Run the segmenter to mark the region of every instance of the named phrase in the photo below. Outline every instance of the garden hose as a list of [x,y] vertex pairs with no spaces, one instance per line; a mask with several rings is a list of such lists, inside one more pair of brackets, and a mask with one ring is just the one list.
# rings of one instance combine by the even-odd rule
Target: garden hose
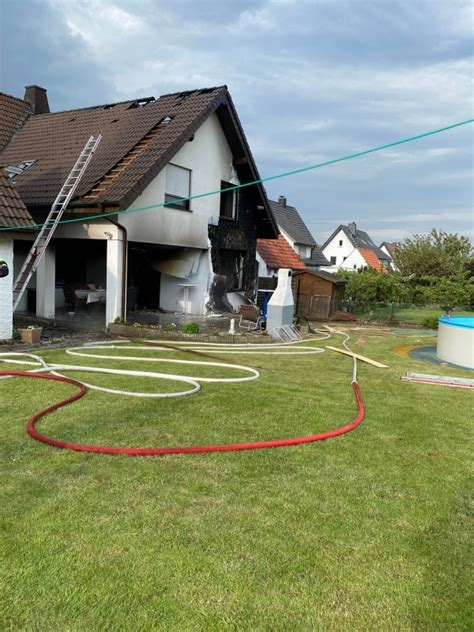
[[[157,347],[131,345],[127,347],[127,341],[114,341],[109,344],[99,343],[71,348],[65,351],[71,355],[104,359],[115,359],[137,361],[165,362],[195,365],[213,366],[236,369],[248,372],[249,376],[233,378],[204,378],[152,372],[111,369],[96,367],[59,364],[49,364],[40,356],[32,354],[12,353],[0,353],[0,361],[33,366],[37,368],[27,371],[0,371],[0,379],[15,377],[24,377],[54,380],[71,384],[78,389],[74,394],[61,401],[41,409],[28,420],[27,431],[32,438],[55,447],[83,452],[140,456],[237,451],[292,446],[324,440],[350,432],[360,424],[364,418],[365,410],[357,379],[357,360],[353,360],[352,385],[358,408],[356,417],[349,423],[336,429],[321,433],[297,437],[264,441],[194,446],[143,448],[105,446],[62,441],[42,434],[36,430],[35,425],[42,417],[83,397],[89,388],[103,391],[109,393],[140,397],[176,397],[193,394],[201,388],[199,382],[240,382],[257,379],[260,375],[257,370],[247,366],[218,362],[210,362],[130,356],[110,356],[99,354],[88,354],[87,350],[109,349],[160,350],[176,350]],[[138,393],[87,385],[79,381],[62,375],[57,371],[84,371],[160,379],[175,380],[189,384],[193,388],[175,393]],[[219,343],[191,343],[173,340],[172,345],[181,345],[182,351],[191,350],[198,352],[205,349],[207,354],[212,349],[224,353],[245,352],[245,346],[248,353],[272,353],[268,348],[278,349],[277,354],[286,353],[280,349],[296,343],[281,343],[273,345],[235,345],[241,349],[233,352],[234,345],[219,345]],[[302,353],[320,353],[325,350],[317,347],[300,347]],[[349,350],[347,343],[349,337],[347,334],[342,344]],[[325,338],[330,337],[330,332],[321,332]],[[261,352],[254,347],[268,347]],[[27,356],[29,360],[13,359]],[[293,350],[287,353],[299,353]],[[335,330],[334,333],[345,334]]]

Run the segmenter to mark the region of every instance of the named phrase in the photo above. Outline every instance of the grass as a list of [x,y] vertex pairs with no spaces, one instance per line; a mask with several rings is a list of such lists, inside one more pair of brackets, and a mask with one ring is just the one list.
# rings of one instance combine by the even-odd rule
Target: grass
[[[409,370],[471,376],[471,372],[436,367],[393,354],[392,347],[417,341],[415,336],[389,336],[375,330],[353,332],[352,349],[391,365],[386,371],[360,364],[360,382],[367,409],[366,419],[353,433],[327,442],[274,450],[158,458],[113,457],[56,450],[25,436],[25,421],[35,410],[71,392],[67,385],[21,379],[0,383],[0,440],[2,455],[2,630],[426,630],[472,630],[472,560],[470,548],[470,440],[473,394],[468,391],[400,382],[399,376]],[[255,440],[300,435],[340,426],[356,414],[350,384],[351,360],[330,351],[313,356],[225,356],[225,361],[250,364],[261,369],[261,380],[242,384],[206,384],[198,395],[180,400],[137,400],[91,392],[83,399],[41,421],[39,427],[51,435],[78,441],[140,446]],[[105,361],[67,356],[61,349],[43,353],[51,361],[91,365]],[[88,380],[117,387],[116,377],[87,375]],[[114,366],[138,369],[136,362],[114,361]],[[165,364],[148,363],[146,370],[164,371]],[[145,378],[126,387],[151,388]]]
[[[439,308],[422,306],[398,307],[394,305],[393,311],[389,305],[375,305],[371,306],[366,306],[362,305],[357,308],[354,313],[361,320],[375,322],[392,322],[408,323],[422,325],[426,319],[436,319],[445,314],[444,310]],[[453,312],[453,315],[460,316],[472,316],[473,312],[456,308]]]

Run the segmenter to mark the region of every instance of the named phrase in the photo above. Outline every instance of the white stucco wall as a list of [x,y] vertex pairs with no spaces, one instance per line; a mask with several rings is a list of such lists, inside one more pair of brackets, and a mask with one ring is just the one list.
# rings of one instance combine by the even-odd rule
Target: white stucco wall
[[[343,231],[341,229],[334,237],[328,245],[324,246],[323,253],[330,262],[332,256],[336,257],[335,264],[331,264],[330,268],[327,267],[323,269],[336,270],[344,266],[344,258],[348,258],[353,252],[355,250],[353,245]],[[342,245],[338,245],[340,241],[342,241]]]
[[[129,241],[131,241],[207,249],[208,245],[208,226],[209,218],[219,218],[220,196],[216,195],[193,200],[190,204],[190,211],[166,207],[128,214],[121,215],[120,221],[127,228]],[[191,170],[191,195],[220,189],[221,180],[229,182],[231,175],[232,154],[216,114],[211,114],[194,135],[194,140],[186,143],[171,159],[171,163]],[[166,169],[163,169],[134,202],[132,208],[164,203]]]
[[13,284],[13,240],[8,237],[0,237],[0,259],[2,259],[7,263],[10,272],[8,276],[0,278],[0,340],[3,340],[12,338],[13,322],[13,300],[12,296]]

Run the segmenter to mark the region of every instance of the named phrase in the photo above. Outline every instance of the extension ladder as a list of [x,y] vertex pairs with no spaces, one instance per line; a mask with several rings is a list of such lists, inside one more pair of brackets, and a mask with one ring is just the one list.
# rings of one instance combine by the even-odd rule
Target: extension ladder
[[33,244],[24,262],[14,285],[13,294],[13,311],[17,307],[31,278],[36,271],[57,226],[80,181],[102,138],[100,133],[97,137],[91,135],[53,203],[52,207]]

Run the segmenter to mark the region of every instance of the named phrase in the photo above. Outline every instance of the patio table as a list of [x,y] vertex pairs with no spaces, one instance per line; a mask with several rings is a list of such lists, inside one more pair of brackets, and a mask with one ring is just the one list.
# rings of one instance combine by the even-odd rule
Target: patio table
[[75,295],[78,299],[82,299],[86,298],[86,303],[88,304],[102,301],[106,296],[106,289],[90,290],[86,289],[82,290],[80,289],[75,291]]

